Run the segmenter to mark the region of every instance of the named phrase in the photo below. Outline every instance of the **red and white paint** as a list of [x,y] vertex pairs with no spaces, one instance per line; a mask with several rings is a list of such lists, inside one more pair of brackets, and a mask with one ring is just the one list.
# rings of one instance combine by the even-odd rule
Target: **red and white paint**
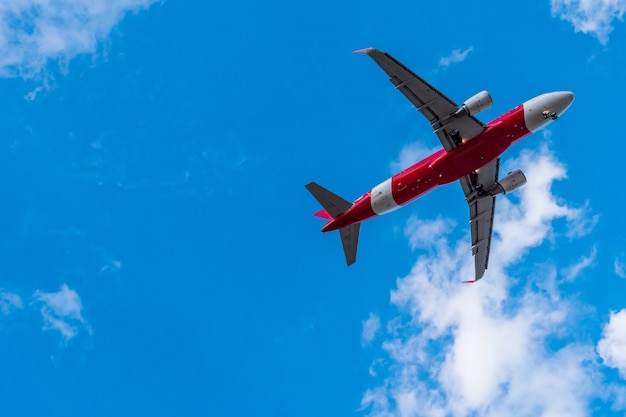
[[480,134],[448,152],[442,149],[381,183],[355,201],[349,210],[333,219],[328,215],[329,222],[322,228],[323,232],[336,230],[394,210],[425,194],[438,186],[458,180],[483,166],[499,156],[514,143],[528,135],[546,126],[563,113],[573,101],[574,95],[570,92],[554,92],[541,95],[527,101],[488,123]]

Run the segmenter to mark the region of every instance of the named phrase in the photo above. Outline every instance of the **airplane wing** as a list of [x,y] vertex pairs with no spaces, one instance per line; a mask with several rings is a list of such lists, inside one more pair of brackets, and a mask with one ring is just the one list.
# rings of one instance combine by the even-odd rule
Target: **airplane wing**
[[460,144],[460,139],[470,139],[476,136],[484,130],[484,124],[474,117],[468,115],[458,116],[452,116],[459,106],[431,85],[403,65],[390,55],[373,48],[368,48],[355,53],[366,53],[390,76],[390,80],[399,91],[403,93],[416,108],[420,112],[428,119],[446,151],[449,151]]
[[475,281],[482,278],[488,266],[489,256],[493,225],[495,205],[495,197],[490,195],[483,196],[479,196],[480,191],[490,189],[497,181],[499,173],[499,159],[495,159],[478,170],[460,179],[460,182],[469,205],[470,211],[470,222],[472,245],[472,252],[474,256],[475,266]]

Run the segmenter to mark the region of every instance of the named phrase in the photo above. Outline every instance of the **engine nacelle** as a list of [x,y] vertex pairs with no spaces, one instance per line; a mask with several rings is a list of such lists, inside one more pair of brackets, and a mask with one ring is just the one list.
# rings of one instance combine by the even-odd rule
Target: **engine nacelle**
[[517,170],[511,173],[510,173],[504,178],[497,182],[493,188],[488,192],[493,196],[500,194],[505,194],[510,192],[526,184],[527,180],[525,176],[521,170]]
[[455,114],[458,116],[465,115],[474,115],[490,107],[493,103],[492,99],[490,95],[487,91],[482,91],[465,101]]

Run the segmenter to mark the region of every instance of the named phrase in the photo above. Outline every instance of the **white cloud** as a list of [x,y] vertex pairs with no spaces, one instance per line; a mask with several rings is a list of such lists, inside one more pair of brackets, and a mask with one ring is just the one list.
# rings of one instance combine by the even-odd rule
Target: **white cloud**
[[23,309],[23,304],[22,300],[20,296],[14,293],[8,292],[3,289],[0,289],[0,311],[5,315],[10,314],[13,310],[18,309]]
[[82,303],[80,298],[76,291],[63,284],[58,292],[46,293],[39,291],[34,292],[34,298],[42,304],[40,310],[44,323],[43,330],[56,330],[60,333],[65,342],[68,342],[78,334],[80,330],[85,329],[91,334],[91,329],[89,325],[82,316]]
[[597,343],[597,351],[607,366],[617,369],[622,378],[626,379],[626,308],[617,313],[611,313],[609,323],[604,327],[602,339]]
[[80,54],[93,53],[97,50],[98,43],[107,37],[115,25],[119,23],[127,12],[134,12],[147,7],[158,0],[4,0],[0,4],[0,68],[0,76],[31,78],[41,73],[49,61],[56,61],[62,66],[66,66],[71,59]]
[[366,320],[362,321],[362,326],[361,343],[364,345],[369,345],[375,338],[380,329],[381,325],[380,318],[376,315],[374,313],[370,313],[369,318]]
[[459,49],[455,49],[450,55],[443,57],[439,60],[439,68],[446,68],[453,64],[463,62],[467,57],[473,50],[473,47],[470,47],[464,50]]
[[519,157],[506,162],[503,172],[507,172],[520,167],[526,167],[524,171],[528,181],[518,194],[520,198],[519,204],[514,204],[508,199],[498,199],[497,205],[499,209],[498,220],[494,223],[494,228],[497,235],[511,237],[499,240],[499,244],[494,250],[496,259],[506,260],[504,266],[508,265],[520,259],[529,249],[542,243],[545,238],[553,239],[551,221],[557,218],[564,218],[567,223],[567,230],[566,235],[571,238],[580,237],[590,233],[598,217],[591,215],[587,206],[583,208],[572,207],[560,204],[550,190],[553,181],[567,178],[565,167],[554,159],[553,155],[544,147],[536,153],[526,150],[522,151]]
[[455,227],[455,222],[449,219],[445,219],[439,215],[435,221],[418,219],[416,215],[412,215],[407,222],[404,232],[408,239],[412,249],[433,247],[432,242],[442,238]]
[[523,151],[519,157],[508,164],[524,170],[529,183],[514,195],[520,202],[504,197],[498,197],[494,238],[489,268],[484,280],[472,285],[461,285],[461,281],[474,275],[468,235],[453,244],[445,238],[447,231],[439,218],[433,221],[432,252],[418,258],[409,275],[397,281],[397,289],[392,292],[391,301],[407,319],[393,325],[393,329],[403,328],[387,335],[383,345],[389,356],[388,375],[383,384],[367,391],[362,398],[362,408],[372,416],[464,416],[468,415],[495,416],[587,416],[590,402],[603,395],[594,346],[576,341],[576,328],[585,309],[580,309],[575,299],[568,299],[559,292],[554,269],[543,274],[540,266],[527,265],[516,272],[513,268],[531,249],[557,237],[553,224],[558,218],[573,226],[584,221],[585,212],[563,203],[551,193],[553,181],[565,178],[565,169],[545,147],[538,151]]
[[626,0],[551,0],[551,8],[553,16],[557,16],[561,19],[572,23],[576,32],[595,35],[604,46],[608,41],[609,35],[613,29],[613,20],[623,21],[623,16],[626,11]]

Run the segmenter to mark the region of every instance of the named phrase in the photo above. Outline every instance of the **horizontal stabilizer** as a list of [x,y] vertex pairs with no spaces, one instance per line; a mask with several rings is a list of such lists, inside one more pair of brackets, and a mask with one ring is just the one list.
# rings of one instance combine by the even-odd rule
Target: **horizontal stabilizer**
[[348,266],[352,265],[356,260],[358,241],[360,229],[360,223],[358,223],[342,228],[339,230],[346,260]]
[[346,212],[352,205],[352,203],[340,197],[328,190],[322,187],[315,182],[311,182],[305,186],[309,191],[331,217],[334,218],[341,214]]

